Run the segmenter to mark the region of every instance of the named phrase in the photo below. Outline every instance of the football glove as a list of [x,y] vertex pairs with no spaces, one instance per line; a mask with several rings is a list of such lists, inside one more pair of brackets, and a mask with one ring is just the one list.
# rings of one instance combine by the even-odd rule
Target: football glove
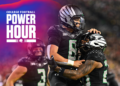
[[54,58],[53,54],[50,59],[47,59],[48,63],[48,64],[50,67],[50,69],[54,71],[57,66],[57,64],[54,59]]

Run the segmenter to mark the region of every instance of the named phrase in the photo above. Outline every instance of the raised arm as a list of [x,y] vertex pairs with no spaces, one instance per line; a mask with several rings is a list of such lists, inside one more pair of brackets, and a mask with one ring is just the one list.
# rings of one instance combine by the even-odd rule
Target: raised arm
[[[85,64],[83,64],[77,69],[79,70],[75,70],[65,69],[63,74],[64,76],[69,78],[72,79],[76,80],[86,75],[87,75],[96,68],[99,68],[103,65],[99,62],[97,62],[93,60],[86,60]],[[58,66],[55,71],[58,72],[61,70],[60,66],[59,68]]]

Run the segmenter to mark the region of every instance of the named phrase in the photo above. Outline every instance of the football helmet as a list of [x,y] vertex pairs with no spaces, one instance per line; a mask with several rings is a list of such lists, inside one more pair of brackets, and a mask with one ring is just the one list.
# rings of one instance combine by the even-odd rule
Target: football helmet
[[[40,58],[45,56],[45,45],[42,40],[41,40],[38,38],[37,38],[35,43],[28,43],[27,49],[28,51],[28,56],[32,58],[33,60],[37,59],[41,59]],[[33,49],[36,47],[40,47],[44,50],[40,52],[42,52],[42,55],[38,56],[35,56],[35,52],[33,52]]]
[[[65,26],[69,28],[72,28],[74,32],[81,30],[83,30],[85,27],[85,21],[83,13],[79,8],[80,7],[78,7],[74,5],[66,5],[62,7],[59,12],[59,16],[60,24]],[[76,27],[76,24],[73,20],[77,18],[80,18],[80,26],[78,27]]]
[[89,33],[84,34],[81,39],[80,42],[81,40],[80,46],[80,50],[83,49],[81,50],[87,51],[93,49],[99,49],[104,50],[107,46],[106,40],[105,40],[103,36],[99,34],[95,34],[91,33],[87,32]]

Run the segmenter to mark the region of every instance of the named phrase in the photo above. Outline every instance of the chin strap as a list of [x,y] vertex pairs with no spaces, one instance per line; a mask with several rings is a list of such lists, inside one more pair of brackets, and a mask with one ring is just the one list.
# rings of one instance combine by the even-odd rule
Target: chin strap
[[28,55],[31,59],[31,60],[36,61],[34,60],[42,61],[43,60],[43,56],[40,56]]

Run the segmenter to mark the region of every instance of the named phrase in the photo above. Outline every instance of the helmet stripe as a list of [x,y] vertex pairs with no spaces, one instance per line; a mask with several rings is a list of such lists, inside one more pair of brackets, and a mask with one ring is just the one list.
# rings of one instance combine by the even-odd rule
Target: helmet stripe
[[65,17],[60,11],[60,17],[66,18]]
[[[64,13],[66,14],[66,19],[67,19],[67,22],[66,22],[67,23],[68,21],[70,21],[70,15],[68,15],[69,14],[68,11],[66,9],[63,9]],[[68,14],[67,14],[68,13]]]
[[70,17],[70,15],[69,11],[65,8],[64,10],[68,17]]
[[73,8],[71,6],[71,9],[73,13],[73,15],[77,15],[76,14]]
[[67,5],[66,9],[68,10],[70,16],[73,17],[73,14],[69,7]]
[[65,18],[64,20],[61,16],[60,19],[64,22],[65,22]]
[[66,11],[65,13],[64,8],[62,12],[66,17],[68,17]]

